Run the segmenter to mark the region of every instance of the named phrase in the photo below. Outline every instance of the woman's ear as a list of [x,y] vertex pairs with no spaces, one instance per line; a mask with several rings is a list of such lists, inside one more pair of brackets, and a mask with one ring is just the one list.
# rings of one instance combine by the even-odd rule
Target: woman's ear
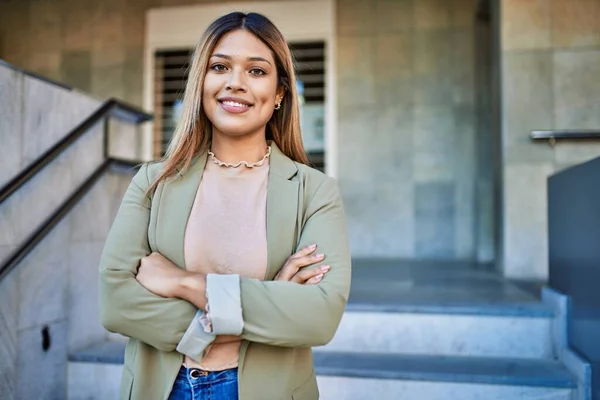
[[276,103],[281,103],[285,95],[285,91],[286,91],[285,87],[283,85],[279,85],[276,94]]

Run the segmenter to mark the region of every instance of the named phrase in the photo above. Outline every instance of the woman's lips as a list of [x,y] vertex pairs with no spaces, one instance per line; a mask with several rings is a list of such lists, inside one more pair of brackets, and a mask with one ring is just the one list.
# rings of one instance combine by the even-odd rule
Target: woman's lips
[[250,105],[237,102],[229,100],[224,100],[226,101],[219,101],[220,106],[226,111],[232,113],[242,113],[246,111],[252,107]]

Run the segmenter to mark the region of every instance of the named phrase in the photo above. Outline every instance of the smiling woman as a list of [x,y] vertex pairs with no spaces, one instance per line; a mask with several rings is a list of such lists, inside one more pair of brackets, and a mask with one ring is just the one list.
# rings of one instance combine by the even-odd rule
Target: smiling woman
[[327,344],[335,334],[347,301],[351,276],[350,254],[342,204],[335,180],[308,166],[301,139],[298,98],[292,56],[283,35],[267,18],[257,13],[224,15],[209,26],[194,54],[176,131],[163,161],[144,165],[131,182],[105,244],[100,267],[101,316],[104,327],[130,337],[126,350],[121,393],[123,399],[236,399],[249,400],[280,399],[313,400],[319,398],[310,347]]
[[272,53],[268,47],[253,34],[245,30],[238,30],[229,33],[223,37],[215,49],[209,60],[209,65],[204,82],[203,95],[203,108],[213,125],[213,145],[221,140],[215,136],[228,135],[234,135],[238,136],[256,134],[264,138],[264,130],[276,107],[276,104],[280,105],[286,89],[278,83],[278,75]]

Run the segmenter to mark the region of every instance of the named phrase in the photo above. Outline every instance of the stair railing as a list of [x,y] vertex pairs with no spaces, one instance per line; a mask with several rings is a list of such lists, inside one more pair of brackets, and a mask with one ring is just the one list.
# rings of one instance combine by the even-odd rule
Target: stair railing
[[551,146],[555,145],[557,140],[568,140],[591,139],[600,139],[600,130],[581,129],[577,130],[535,130],[530,133],[530,138],[535,141],[542,140],[548,140]]
[[[0,205],[21,188],[49,164],[60,156],[95,124],[104,118],[108,124],[108,118],[112,116],[136,124],[152,120],[153,116],[135,107],[116,99],[110,99],[105,102],[92,114],[56,144],[35,160],[0,189]],[[9,255],[7,259],[0,264],[0,281],[22,261],[52,230],[77,204],[81,200],[108,169],[114,166],[119,166],[129,168],[135,168],[139,163],[134,161],[118,159],[109,156],[108,145],[108,129],[104,129],[103,133],[104,137],[104,162],[92,173],[90,177],[73,192],[46,220],[41,223],[37,229],[26,238],[20,246]]]

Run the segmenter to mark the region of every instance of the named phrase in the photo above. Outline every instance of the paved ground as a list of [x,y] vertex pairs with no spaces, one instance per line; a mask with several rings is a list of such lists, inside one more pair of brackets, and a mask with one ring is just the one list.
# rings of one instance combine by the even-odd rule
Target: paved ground
[[460,262],[381,260],[353,260],[353,276],[349,307],[356,309],[381,308],[406,312],[409,307],[417,307],[420,312],[443,307],[446,312],[451,312],[454,307],[462,312],[471,307],[476,314],[478,308],[485,307],[488,314],[491,309],[501,310],[510,308],[513,312],[521,306],[531,311],[541,307],[539,296],[534,290],[527,290],[524,285],[518,285],[503,278],[496,272],[485,266]]

